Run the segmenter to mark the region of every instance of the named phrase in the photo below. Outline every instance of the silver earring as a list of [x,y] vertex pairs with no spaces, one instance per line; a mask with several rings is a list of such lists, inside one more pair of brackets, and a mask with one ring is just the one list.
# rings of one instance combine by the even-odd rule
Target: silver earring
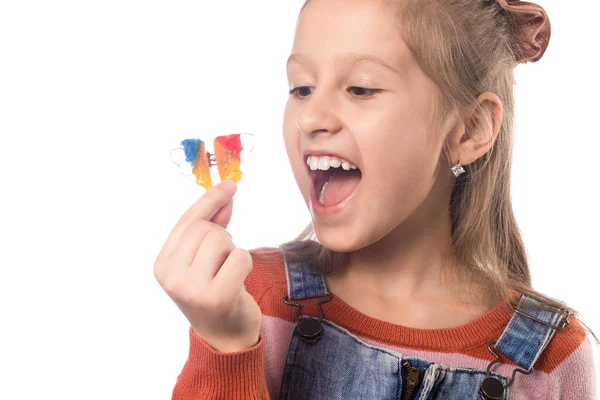
[[458,159],[456,164],[452,167],[451,168],[452,172],[454,173],[455,177],[457,177],[466,172],[462,165],[459,163],[459,159]]

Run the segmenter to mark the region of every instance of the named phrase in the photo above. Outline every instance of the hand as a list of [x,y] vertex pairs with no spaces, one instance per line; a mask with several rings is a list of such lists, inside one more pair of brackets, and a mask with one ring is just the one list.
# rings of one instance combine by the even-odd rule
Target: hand
[[231,217],[236,186],[234,181],[224,181],[208,190],[182,216],[168,237],[156,260],[154,267],[154,275],[162,287],[183,313],[189,321],[194,332],[210,346],[219,352],[233,352],[252,348],[258,341],[262,317],[260,308],[254,299],[245,289],[243,282],[252,269],[252,260],[248,251],[236,247],[226,229]]

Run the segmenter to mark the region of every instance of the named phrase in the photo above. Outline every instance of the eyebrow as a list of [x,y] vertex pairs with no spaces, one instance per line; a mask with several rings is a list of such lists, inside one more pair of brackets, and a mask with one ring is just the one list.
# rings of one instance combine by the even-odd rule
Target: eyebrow
[[[397,74],[402,74],[400,70],[390,65],[378,56],[360,53],[347,53],[345,54],[340,54],[335,57],[337,60],[349,62],[351,67],[361,62],[367,61],[375,63],[380,65],[388,69]],[[300,64],[304,64],[305,57],[298,53],[294,53],[289,56],[286,65],[286,67],[295,62]]]

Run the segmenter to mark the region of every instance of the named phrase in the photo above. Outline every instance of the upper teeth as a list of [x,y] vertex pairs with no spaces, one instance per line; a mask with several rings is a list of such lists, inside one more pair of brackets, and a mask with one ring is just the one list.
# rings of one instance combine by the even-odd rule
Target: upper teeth
[[322,156],[320,157],[309,155],[306,161],[307,164],[311,170],[327,170],[331,167],[332,168],[337,168],[341,166],[344,170],[355,169],[357,168],[356,165],[349,163],[348,161],[342,160],[332,156]]

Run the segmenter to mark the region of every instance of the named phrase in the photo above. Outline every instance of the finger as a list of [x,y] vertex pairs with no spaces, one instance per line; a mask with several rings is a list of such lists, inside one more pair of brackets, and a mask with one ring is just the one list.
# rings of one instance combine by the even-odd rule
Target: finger
[[157,263],[160,271],[156,272],[155,266],[155,274],[159,280],[158,275],[162,276],[162,280],[172,280],[182,276],[187,268],[193,260],[201,242],[210,229],[210,222],[201,220],[189,225],[176,243],[171,236],[163,247],[157,259]]
[[224,182],[228,181],[223,181],[208,190],[187,210],[179,220],[169,235],[163,247],[161,253],[169,254],[172,253],[176,245],[180,242],[182,237],[190,225],[196,220],[200,219],[210,221],[218,211],[232,201],[232,197],[236,190],[235,181],[229,181],[233,183],[233,188],[223,187]]
[[190,270],[190,274],[196,276],[204,281],[207,280],[212,280],[227,258],[235,248],[235,246],[227,232],[223,230],[214,229],[207,233],[200,245],[191,264]]
[[223,227],[223,228],[227,228],[228,225],[231,219],[233,207],[233,197],[229,202],[219,209],[211,219],[211,223],[212,222]]
[[162,268],[167,269],[167,271],[160,272],[162,276],[169,276],[174,277],[183,275],[188,267],[192,264],[201,244],[211,231],[220,231],[224,235],[230,238],[229,234],[220,226],[208,221],[201,220],[197,220],[189,226],[177,243],[173,243],[172,248],[170,252],[163,248],[163,253],[159,257]]
[[213,282],[218,291],[223,293],[225,295],[231,295],[238,291],[243,287],[245,279],[248,276],[252,269],[253,262],[250,254],[247,250],[240,248],[235,248],[229,255],[215,276]]
[[210,189],[182,216],[182,220],[187,221],[198,219],[211,220],[218,210],[231,201],[237,189],[235,182],[231,180],[225,180],[214,186]]

